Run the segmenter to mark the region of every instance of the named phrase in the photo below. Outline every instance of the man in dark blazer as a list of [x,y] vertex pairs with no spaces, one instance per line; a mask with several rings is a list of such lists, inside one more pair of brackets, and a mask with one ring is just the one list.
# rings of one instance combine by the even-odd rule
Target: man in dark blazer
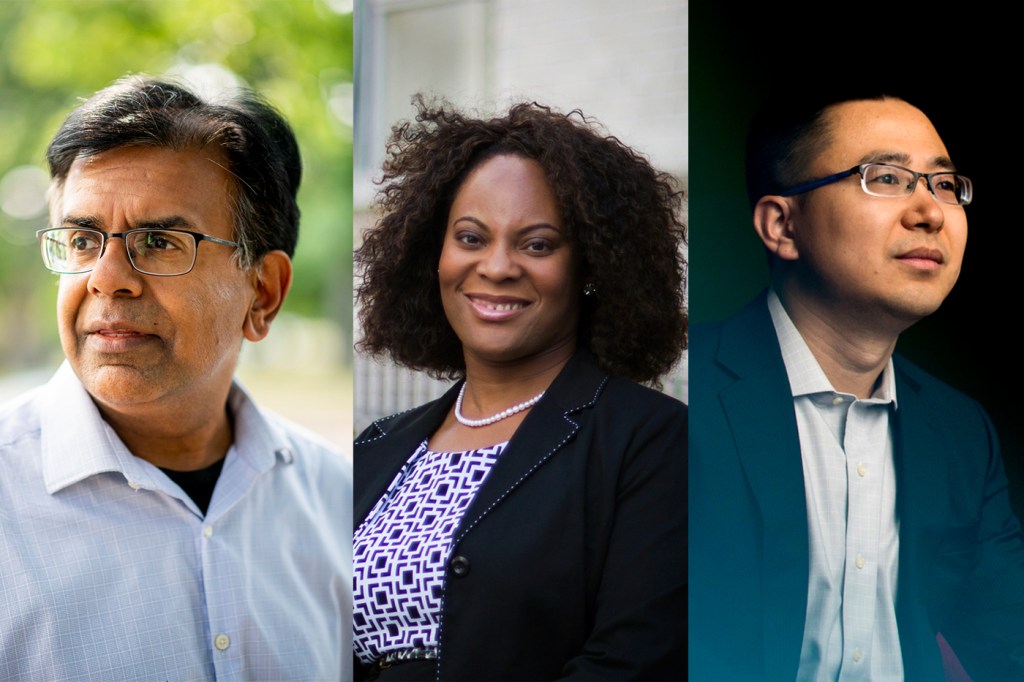
[[895,97],[837,98],[763,109],[748,140],[747,172],[754,227],[768,252],[772,287],[729,321],[692,328],[690,348],[690,672],[692,680],[942,680],[952,650],[975,681],[1024,679],[1024,541],[1010,506],[996,435],[980,405],[892,354],[900,332],[939,307],[958,277],[968,231],[964,206],[971,200],[971,181],[956,172],[937,132],[922,111]]

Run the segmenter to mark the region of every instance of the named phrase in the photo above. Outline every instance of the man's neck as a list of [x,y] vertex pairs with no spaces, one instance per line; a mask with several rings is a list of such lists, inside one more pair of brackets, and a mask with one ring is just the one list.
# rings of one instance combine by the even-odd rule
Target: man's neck
[[156,409],[152,415],[149,410],[138,410],[130,414],[97,403],[100,413],[121,439],[132,454],[159,467],[179,471],[192,471],[205,468],[224,457],[233,442],[233,424],[225,402],[220,402],[221,408],[207,411],[187,408],[172,412]]
[[898,332],[864,320],[841,309],[820,304],[815,300],[795,295],[778,286],[776,291],[785,310],[835,390],[863,399],[871,396],[886,365],[892,356],[898,336]]

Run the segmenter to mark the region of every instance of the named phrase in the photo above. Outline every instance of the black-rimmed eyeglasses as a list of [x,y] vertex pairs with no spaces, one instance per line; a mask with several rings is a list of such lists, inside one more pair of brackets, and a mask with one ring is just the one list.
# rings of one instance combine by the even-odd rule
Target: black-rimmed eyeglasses
[[973,186],[971,180],[965,176],[951,171],[944,171],[929,173],[921,173],[896,165],[884,163],[866,163],[849,169],[781,192],[780,196],[793,196],[837,182],[847,177],[857,174],[861,175],[861,186],[864,192],[872,196],[883,197],[900,197],[912,195],[917,187],[919,180],[924,178],[931,194],[938,200],[944,203],[956,205],[968,205],[973,199]]
[[42,257],[45,265],[50,271],[59,274],[82,274],[92,270],[102,255],[109,239],[124,239],[131,267],[144,274],[159,276],[174,276],[187,274],[193,269],[196,259],[199,241],[206,241],[237,248],[241,244],[196,232],[174,229],[134,229],[116,233],[110,233],[92,228],[72,227],[59,227],[39,230],[36,234],[40,241]]

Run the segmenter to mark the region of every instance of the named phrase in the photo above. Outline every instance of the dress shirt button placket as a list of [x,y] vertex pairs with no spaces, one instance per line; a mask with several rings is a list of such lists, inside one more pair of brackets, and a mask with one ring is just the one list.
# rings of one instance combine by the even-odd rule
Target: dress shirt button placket
[[844,449],[847,457],[848,505],[846,545],[846,561],[848,568],[844,576],[842,620],[847,660],[857,665],[858,676],[869,670],[869,659],[872,642],[878,575],[877,564],[882,500],[881,477],[868,475],[871,470],[880,471],[883,454],[875,444],[884,441],[884,432],[887,428],[886,412],[877,406],[857,400],[851,405],[847,415]]
[[244,640],[245,624],[239,621],[237,609],[233,606],[237,598],[237,590],[225,585],[224,560],[230,551],[225,550],[224,543],[229,542],[231,529],[215,528],[213,522],[206,521],[199,532],[199,542],[201,581],[203,586],[207,628],[209,633],[208,647],[212,645],[212,653],[216,679],[236,679],[244,665],[243,655],[245,647],[236,646]]

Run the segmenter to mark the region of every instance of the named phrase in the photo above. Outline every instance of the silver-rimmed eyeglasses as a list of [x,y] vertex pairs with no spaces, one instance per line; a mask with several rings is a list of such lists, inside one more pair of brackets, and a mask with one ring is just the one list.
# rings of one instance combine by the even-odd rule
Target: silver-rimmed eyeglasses
[[159,276],[174,276],[187,274],[193,269],[196,259],[199,241],[206,241],[237,248],[238,243],[195,232],[176,229],[134,229],[116,233],[81,227],[59,227],[39,230],[36,234],[39,239],[44,264],[51,271],[58,274],[81,274],[93,270],[110,239],[124,239],[131,267],[144,274]]
[[847,177],[857,174],[861,175],[861,186],[864,192],[872,196],[883,197],[900,197],[912,195],[917,187],[920,179],[924,178],[931,194],[938,200],[944,203],[963,206],[969,204],[973,197],[973,186],[971,180],[965,176],[951,171],[942,171],[930,173],[921,173],[896,165],[885,163],[868,163],[858,165],[845,171],[803,184],[780,193],[781,196],[791,196],[802,193],[837,182]]

